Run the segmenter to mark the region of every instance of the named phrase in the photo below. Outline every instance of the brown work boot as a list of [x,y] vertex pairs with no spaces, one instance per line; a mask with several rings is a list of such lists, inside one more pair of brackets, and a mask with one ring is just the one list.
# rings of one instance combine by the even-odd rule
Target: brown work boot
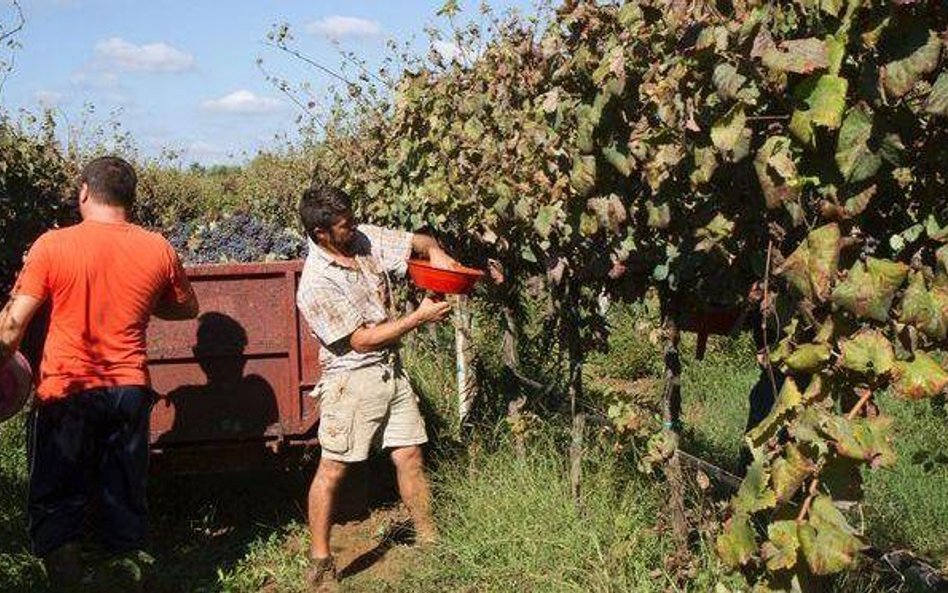
[[310,566],[307,571],[306,578],[311,591],[321,593],[334,593],[339,590],[339,584],[334,557],[330,556],[322,559],[314,558],[310,558]]

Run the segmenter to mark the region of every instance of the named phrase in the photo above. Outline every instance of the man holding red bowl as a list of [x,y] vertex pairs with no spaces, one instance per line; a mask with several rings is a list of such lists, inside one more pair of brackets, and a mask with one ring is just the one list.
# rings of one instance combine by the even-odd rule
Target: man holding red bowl
[[332,516],[340,484],[350,464],[366,460],[372,447],[388,450],[395,466],[400,496],[411,513],[418,542],[432,542],[438,535],[430,514],[430,492],[424,469],[421,447],[428,439],[416,397],[401,367],[396,349],[401,338],[422,325],[443,320],[452,309],[448,303],[427,298],[411,313],[397,317],[391,310],[391,274],[403,276],[412,253],[429,260],[433,266],[446,269],[460,267],[431,236],[366,225],[356,225],[350,198],[343,190],[317,184],[304,192],[299,208],[302,224],[311,241],[297,295],[298,306],[321,345],[321,379],[313,395],[319,399],[321,459],[309,493],[308,511],[311,536],[311,586],[333,587],[336,581],[336,569],[329,545]]

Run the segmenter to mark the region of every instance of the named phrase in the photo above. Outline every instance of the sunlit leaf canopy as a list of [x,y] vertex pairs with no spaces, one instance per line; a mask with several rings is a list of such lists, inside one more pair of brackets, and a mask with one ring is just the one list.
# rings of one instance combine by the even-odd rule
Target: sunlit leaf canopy
[[[862,464],[873,467],[893,463],[890,421],[872,404],[873,394],[886,389],[905,399],[924,399],[942,392],[948,382],[942,351],[947,324],[948,234],[946,79],[947,8],[943,3],[864,0],[735,1],[729,5],[641,0],[622,4],[565,1],[549,20],[499,22],[475,59],[420,68],[403,76],[390,103],[361,110],[357,126],[330,130],[316,176],[361,195],[366,217],[399,226],[435,229],[472,263],[500,259],[516,288],[532,278],[545,278],[563,334],[577,325],[586,349],[601,343],[604,325],[594,301],[603,292],[632,301],[655,289],[668,316],[744,303],[754,283],[768,284],[764,315],[779,332],[768,346],[772,366],[791,375],[772,413],[748,439],[755,458],[717,547],[726,562],[754,573],[760,590],[787,591],[812,577],[852,567],[864,542],[835,504],[849,495],[839,485]],[[516,299],[518,290],[490,292],[490,298]],[[764,533],[754,528],[756,520],[773,521]]]

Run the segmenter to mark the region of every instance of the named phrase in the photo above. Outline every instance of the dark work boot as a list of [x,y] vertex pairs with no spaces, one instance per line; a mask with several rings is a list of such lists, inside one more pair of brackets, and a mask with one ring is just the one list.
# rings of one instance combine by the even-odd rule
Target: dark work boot
[[47,554],[42,560],[51,588],[55,591],[79,591],[83,583],[84,569],[81,557],[81,545],[76,542],[70,542]]
[[112,556],[106,561],[96,576],[96,584],[101,591],[120,591],[124,593],[138,593],[144,591],[147,578],[155,562],[155,558],[143,551],[132,551]]

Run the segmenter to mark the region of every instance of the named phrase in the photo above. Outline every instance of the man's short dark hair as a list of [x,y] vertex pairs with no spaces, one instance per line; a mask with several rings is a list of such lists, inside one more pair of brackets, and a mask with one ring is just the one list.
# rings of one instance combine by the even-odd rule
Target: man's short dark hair
[[338,217],[350,213],[352,209],[352,200],[346,192],[336,187],[322,184],[314,184],[305,190],[300,201],[299,210],[301,221],[305,232],[316,241],[315,232],[320,229],[325,230],[332,226]]
[[80,175],[80,182],[86,184],[93,199],[101,203],[113,206],[120,206],[129,209],[134,206],[137,181],[137,176],[131,164],[121,158],[113,156],[107,156],[94,159],[85,165]]

